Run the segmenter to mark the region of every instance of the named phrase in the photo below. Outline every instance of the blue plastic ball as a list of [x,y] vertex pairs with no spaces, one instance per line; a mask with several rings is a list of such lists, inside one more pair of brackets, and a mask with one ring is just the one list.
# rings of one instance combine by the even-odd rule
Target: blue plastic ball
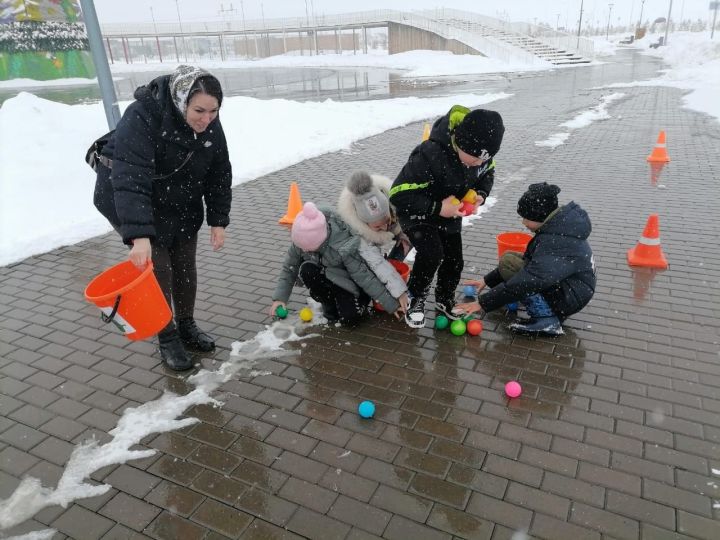
[[477,292],[476,287],[472,285],[465,285],[463,289],[464,295],[470,297],[472,297],[476,296]]
[[507,304],[507,309],[512,312],[516,312],[518,309],[518,303],[514,302],[512,303]]
[[362,401],[358,407],[358,411],[359,415],[363,418],[372,418],[375,413],[375,404],[371,401]]

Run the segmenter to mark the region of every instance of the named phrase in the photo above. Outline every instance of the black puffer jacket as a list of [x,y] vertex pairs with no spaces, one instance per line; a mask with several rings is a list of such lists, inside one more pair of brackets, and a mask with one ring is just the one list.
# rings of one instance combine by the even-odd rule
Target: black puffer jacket
[[157,78],[145,86],[139,87],[134,94],[136,101],[127,108],[113,135],[102,151],[102,155],[112,160],[112,170],[99,165],[93,204],[120,232],[125,243],[130,244],[134,238],[148,237],[158,246],[169,247],[175,239],[182,241],[191,238],[202,227],[205,200],[208,225],[225,227],[229,224],[232,173],[225,136],[218,116],[205,131],[197,136],[181,115],[171,98],[169,86],[170,74]]
[[511,302],[521,301],[532,294],[541,293],[556,314],[563,319],[581,310],[593,297],[596,281],[593,254],[587,239],[591,232],[591,223],[588,215],[578,204],[572,202],[564,206],[541,227],[528,245],[524,258],[526,266],[505,283],[497,269],[485,276],[485,283],[493,289],[479,297],[479,303],[486,312],[491,311]]
[[493,159],[479,167],[465,167],[460,160],[458,155],[451,142],[450,111],[434,123],[428,140],[423,142],[412,151],[407,162],[393,183],[390,200],[395,207],[403,230],[407,230],[415,224],[430,222],[445,228],[450,232],[460,232],[462,224],[460,218],[444,218],[439,215],[443,199],[453,195],[460,200],[469,189],[473,189],[486,199],[494,184],[494,171],[495,163]]

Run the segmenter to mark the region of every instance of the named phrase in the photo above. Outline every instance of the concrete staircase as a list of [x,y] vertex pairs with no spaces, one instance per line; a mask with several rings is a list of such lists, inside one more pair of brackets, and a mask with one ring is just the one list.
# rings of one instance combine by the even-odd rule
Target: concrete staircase
[[552,46],[540,40],[527,35],[485,25],[481,23],[464,19],[450,17],[437,20],[450,26],[457,28],[485,37],[490,37],[526,51],[555,65],[562,65],[590,63],[591,59],[579,55],[575,53]]

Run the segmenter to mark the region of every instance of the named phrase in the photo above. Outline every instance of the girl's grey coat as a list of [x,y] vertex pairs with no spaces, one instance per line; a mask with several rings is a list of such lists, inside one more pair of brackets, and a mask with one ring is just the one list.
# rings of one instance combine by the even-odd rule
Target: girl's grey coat
[[298,277],[300,267],[303,262],[312,261],[324,268],[325,275],[332,283],[358,297],[362,289],[374,300],[380,303],[386,311],[393,314],[399,307],[399,303],[393,296],[384,282],[373,272],[371,264],[364,258],[361,243],[362,239],[353,232],[331,208],[319,207],[327,219],[328,231],[328,239],[314,252],[305,252],[293,244],[288,249],[273,297],[274,301],[287,302]]
[[[366,223],[359,219],[353,203],[353,195],[348,188],[344,186],[338,201],[338,213],[344,222],[349,225],[352,230],[362,238],[361,249],[362,254],[374,272],[385,284],[394,298],[398,298],[407,291],[407,285],[395,269],[385,258],[382,250],[385,245],[395,241],[402,232],[396,219],[393,219],[390,231],[376,231],[370,228]],[[392,183],[390,179],[381,175],[371,174],[373,185],[389,198],[389,193]]]

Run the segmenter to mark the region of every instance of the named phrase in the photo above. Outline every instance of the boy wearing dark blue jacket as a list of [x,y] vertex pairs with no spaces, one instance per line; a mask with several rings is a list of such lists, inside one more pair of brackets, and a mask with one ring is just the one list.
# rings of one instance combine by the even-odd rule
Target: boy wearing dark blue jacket
[[564,319],[584,308],[593,296],[596,282],[593,254],[587,239],[591,231],[591,223],[586,211],[573,202],[558,208],[559,186],[544,183],[531,184],[519,201],[517,210],[527,228],[535,233],[524,255],[516,252],[507,252],[502,256],[498,267],[480,280],[466,282],[477,287],[479,292],[487,286],[492,289],[479,297],[479,301],[457,305],[466,312],[489,312],[511,303],[522,302],[526,307],[529,320],[518,320],[509,326],[512,331],[525,334],[560,335],[564,333],[561,324]]

